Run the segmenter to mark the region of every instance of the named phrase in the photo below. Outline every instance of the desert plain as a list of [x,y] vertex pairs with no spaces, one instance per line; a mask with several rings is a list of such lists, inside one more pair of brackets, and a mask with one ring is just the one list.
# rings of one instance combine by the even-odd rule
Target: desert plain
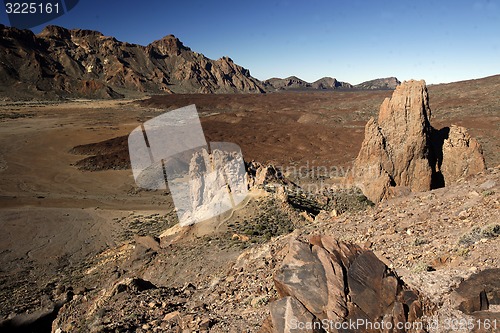
[[[207,141],[224,141],[239,144],[246,162],[254,161],[286,168],[290,166],[312,168],[319,166],[347,170],[356,157],[364,137],[364,126],[370,117],[376,117],[381,103],[392,94],[391,90],[339,91],[295,91],[261,94],[190,94],[154,95],[137,99],[0,102],[0,272],[0,318],[10,318],[21,313],[35,313],[54,306],[56,298],[71,286],[72,291],[97,289],[104,279],[102,275],[93,275],[96,263],[111,249],[117,249],[138,237],[148,235],[156,237],[176,223],[176,215],[168,191],[145,191],[136,186],[129,166],[127,136],[136,127],[145,121],[170,110],[192,104],[196,104]],[[487,167],[497,167],[500,163],[500,75],[482,79],[428,86],[433,126],[439,128],[455,124],[466,127],[482,146]],[[173,286],[182,286],[189,281],[189,274],[180,277],[179,270],[216,270],[237,257],[243,249],[229,248],[218,254],[214,251],[200,251],[198,259],[180,264],[182,256],[172,259],[172,266],[165,279]],[[251,199],[248,208],[234,218],[243,219],[257,215],[258,204]],[[110,278],[124,273],[109,268],[105,275]],[[203,229],[203,235],[212,233]]]

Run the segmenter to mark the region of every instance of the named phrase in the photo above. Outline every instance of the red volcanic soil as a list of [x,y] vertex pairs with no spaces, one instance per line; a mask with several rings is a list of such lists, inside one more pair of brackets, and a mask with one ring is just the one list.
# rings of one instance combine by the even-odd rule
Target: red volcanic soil
[[[137,120],[144,121],[164,112],[192,104],[197,105],[207,142],[232,142],[239,145],[247,162],[252,160],[284,166],[323,166],[331,169],[348,167],[356,157],[364,136],[364,125],[369,118],[378,114],[379,107],[383,100],[393,93],[388,90],[370,91],[287,92],[256,95],[252,94],[189,94],[159,95],[137,102],[142,114]],[[487,165],[494,166],[500,164],[499,125],[500,75],[488,78],[433,86],[429,86],[430,104],[433,112],[431,122],[436,129],[455,124],[468,128],[472,136],[476,137],[483,146]],[[125,169],[130,167],[127,146],[127,136],[76,147],[71,152],[90,156],[76,163],[79,168],[87,170]]]
[[[245,158],[285,165],[291,162],[325,164],[329,166],[345,166],[351,163],[357,155],[364,136],[364,125],[369,118],[378,114],[380,105],[385,98],[392,96],[392,91],[347,91],[274,93],[262,95],[179,95],[153,96],[149,99],[141,101],[140,106],[169,110],[192,104],[196,105],[199,112],[202,116],[202,124],[208,141],[227,141],[239,144],[242,148]],[[433,111],[431,123],[437,129],[454,124],[466,127],[483,145],[487,166],[497,166],[500,162],[500,75],[480,79],[429,86],[430,105]]]
[[147,100],[141,101],[140,105],[145,108],[155,108],[163,110],[169,110],[195,103],[201,116],[201,122],[208,142],[234,142],[240,146],[246,161],[254,160],[281,165],[311,165],[346,166],[355,158],[363,139],[365,122],[371,116],[376,114],[383,99],[392,95],[390,91],[337,92],[293,92],[258,95],[182,95],[154,96]]

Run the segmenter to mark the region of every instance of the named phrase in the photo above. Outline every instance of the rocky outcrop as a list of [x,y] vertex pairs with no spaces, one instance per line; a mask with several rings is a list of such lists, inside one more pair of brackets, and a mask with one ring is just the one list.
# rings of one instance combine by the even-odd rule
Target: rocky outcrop
[[354,88],[361,89],[367,89],[371,90],[380,89],[389,89],[393,90],[394,89],[402,83],[395,77],[390,77],[388,78],[381,78],[363,82],[357,85],[354,85]]
[[429,160],[431,152],[429,146],[432,129],[429,120],[431,115],[425,81],[409,81],[396,88],[392,98],[385,100],[381,105],[378,120],[370,119],[365,128],[365,138],[354,166],[356,180],[366,196],[375,203],[389,196],[390,187],[401,186],[409,187],[413,191],[422,191],[431,189],[433,171]]
[[444,140],[442,148],[442,162],[438,169],[446,182],[453,182],[463,177],[478,173],[485,170],[485,163],[481,146],[476,139],[470,137],[466,129],[463,127],[452,125],[448,130],[448,136]]
[[279,169],[272,165],[264,165],[255,161],[251,161],[246,164],[246,170],[248,177],[248,182],[250,187],[253,188],[263,187],[270,184],[287,184],[287,181]]
[[[482,271],[473,275],[468,279],[462,282],[451,294],[452,305],[463,313],[475,315],[479,317],[485,314],[480,312],[489,310],[491,306],[496,306],[500,305],[500,279],[498,279],[500,272],[500,268],[494,268]],[[500,318],[500,313],[496,312],[495,316]],[[493,313],[489,313],[493,316]]]
[[[390,326],[402,325],[417,322],[423,313],[423,305],[417,293],[409,288],[383,263],[370,251],[355,245],[340,242],[329,236],[312,236],[308,244],[294,239],[289,244],[288,253],[274,278],[276,288],[282,299],[270,304],[270,316],[260,332],[322,332],[326,330],[333,332],[401,332],[405,330],[386,330]],[[386,323],[385,329],[372,328],[382,323]]]
[[[224,213],[229,214],[247,197],[248,187],[243,158],[239,147],[231,143],[210,143],[211,150],[210,154],[206,146],[186,154],[182,153],[170,158],[165,164],[165,170],[168,180],[169,189],[176,206],[180,226],[186,226],[213,218],[217,218]],[[153,172],[153,175],[161,175],[161,173]]]
[[425,82],[412,80],[405,82],[396,88],[391,98],[387,98],[381,105],[378,120],[370,119],[365,128],[365,138],[354,164],[354,183],[362,189],[364,194],[373,202],[378,202],[389,197],[403,188],[413,191],[424,191],[444,186],[446,182],[452,182],[459,178],[479,172],[485,169],[484,160],[481,148],[477,141],[469,136],[464,128],[454,126],[437,131],[430,124],[431,112],[427,90]]
[[[71,97],[111,98],[120,97],[122,92],[175,93],[205,93],[264,92],[263,86],[260,81],[252,77],[247,69],[237,65],[228,56],[214,61],[198,53],[192,51],[172,34],[145,46],[121,42],[112,37],[107,37],[96,31],[76,29],[71,30],[55,26],[47,26],[38,36],[27,30],[21,30],[0,25],[0,83],[5,87],[13,87],[11,98],[27,96],[52,97],[56,96]],[[7,96],[9,91],[3,91]]]

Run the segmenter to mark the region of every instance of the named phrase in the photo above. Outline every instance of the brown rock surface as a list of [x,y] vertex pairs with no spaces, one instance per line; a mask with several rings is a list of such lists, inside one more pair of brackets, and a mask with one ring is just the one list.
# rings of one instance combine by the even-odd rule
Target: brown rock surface
[[478,142],[470,137],[464,128],[454,126],[437,131],[430,125],[431,111],[425,81],[404,81],[394,92],[391,98],[386,98],[380,108],[378,120],[370,119],[365,128],[365,138],[354,164],[354,181],[368,198],[374,202],[378,202],[405,188],[414,192],[424,191],[444,186],[445,182],[452,182],[461,177],[467,176],[485,170],[485,166],[481,148]]
[[475,138],[470,137],[466,129],[463,127],[452,125],[449,129],[448,138],[444,140],[442,151],[443,158],[440,170],[446,182],[454,182],[460,178],[469,176],[485,170],[485,163],[481,146]]
[[310,329],[300,329],[296,323],[307,323],[315,321],[314,317],[298,300],[293,297],[288,296],[270,304],[271,320],[272,329],[277,332],[289,333],[310,332],[321,332],[320,330]]
[[271,318],[264,327],[270,332],[295,332],[289,327],[320,328],[324,329],[340,323],[356,323],[353,332],[379,332],[383,330],[370,330],[369,325],[383,321],[389,322],[396,327],[396,323],[404,323],[417,320],[422,314],[420,310],[422,305],[417,292],[411,290],[383,263],[370,251],[351,244],[340,242],[329,236],[313,236],[307,243],[292,239],[282,266],[275,275],[274,279],[276,288],[282,299],[271,304]]
[[381,106],[378,121],[371,119],[365,127],[365,139],[355,163],[355,173],[356,181],[370,200],[377,202],[389,196],[388,190],[390,186],[407,186],[413,191],[422,191],[431,189],[433,171],[429,162],[430,151],[429,146],[429,139],[431,132],[431,128],[429,120],[431,114],[425,81],[408,81],[397,87],[391,99],[386,98]]
[[479,311],[484,311],[489,310],[490,306],[500,305],[500,281],[498,277],[500,273],[500,268],[494,269],[487,269],[473,275],[468,279],[462,282],[456,290],[451,294],[452,304],[461,311],[467,314],[473,314]]

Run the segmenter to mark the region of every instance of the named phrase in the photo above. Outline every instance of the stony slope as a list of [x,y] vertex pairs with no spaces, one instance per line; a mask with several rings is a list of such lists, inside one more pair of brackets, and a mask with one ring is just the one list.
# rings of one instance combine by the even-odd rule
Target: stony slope
[[[16,289],[4,290],[2,301],[2,317],[12,314],[0,327],[6,332],[5,325],[28,324],[55,316],[54,310],[68,300],[54,326],[55,332],[102,331],[174,331],[179,328],[204,331],[227,332],[257,331],[269,311],[268,304],[278,297],[272,277],[282,265],[289,241],[296,238],[306,243],[311,235],[324,234],[374,250],[378,258],[394,269],[410,285],[439,306],[444,316],[449,316],[453,308],[449,294],[461,281],[473,272],[498,267],[498,168],[492,168],[476,176],[466,176],[445,188],[429,192],[413,193],[403,192],[399,199],[390,199],[367,211],[336,216],[339,211],[322,212],[315,219],[296,204],[296,211],[280,200],[281,196],[255,193],[255,197],[229,221],[212,234],[207,234],[211,226],[199,225],[198,233],[184,234],[174,243],[160,242],[150,237],[134,237],[133,233],[157,236],[164,217],[157,214],[145,216],[133,212],[121,222],[129,236],[123,245],[114,246],[87,261],[79,263],[76,272],[65,266],[52,283],[42,283],[43,291],[36,290],[36,285],[42,278],[11,269],[20,262],[12,261],[3,266],[2,275],[19,274],[24,278],[3,280],[17,285]],[[123,121],[127,107],[122,105],[116,117]],[[131,106],[132,120],[137,116],[137,109]],[[106,127],[113,116],[106,112]],[[153,285],[130,278],[134,277],[150,281]],[[38,132],[43,122],[36,118]],[[9,331],[21,331],[19,325]],[[264,99],[271,96],[248,96]],[[285,235],[293,228],[297,229],[290,235]],[[65,186],[72,183],[62,178]],[[13,312],[26,313],[17,317]],[[288,99],[295,94],[283,94]],[[107,201],[109,191],[104,194]],[[95,193],[93,186],[89,192]],[[155,198],[164,196],[153,194]]]
[[[104,283],[105,289],[98,288],[92,291],[80,291],[73,301],[64,306],[53,326],[53,332],[85,331],[90,329],[97,332],[117,331],[160,332],[180,331],[189,329],[204,332],[258,332],[269,311],[269,304],[279,297],[273,279],[282,267],[282,261],[288,253],[288,244],[295,239],[306,241],[313,235],[330,235],[339,240],[360,245],[365,249],[370,249],[410,287],[418,291],[427,304],[428,324],[437,318],[474,318],[454,308],[454,290],[473,273],[500,266],[500,229],[498,222],[500,169],[494,167],[476,176],[460,180],[449,188],[417,193],[391,200],[362,212],[345,214],[339,217],[331,216],[325,212],[306,223],[297,213],[290,212],[288,217],[300,224],[291,234],[274,237],[267,243],[252,246],[243,251],[236,251],[232,244],[244,244],[249,241],[236,240],[223,234],[213,234],[209,237],[199,238],[194,242],[188,239],[152,250],[146,245],[138,243],[114,249],[97,259],[93,272],[109,279]],[[249,208],[270,210],[266,203],[276,199],[265,196],[256,200]],[[141,289],[130,279],[137,277],[152,281],[155,286]],[[117,279],[109,272],[114,266],[124,275]],[[284,206],[273,206],[280,211],[287,210]],[[443,327],[432,332],[446,332]]]
[[112,98],[121,96],[119,92],[139,92],[158,93],[162,92],[195,93],[264,92],[260,82],[252,77],[249,71],[236,64],[227,56],[214,61],[198,53],[192,51],[175,37],[170,35],[144,46],[119,41],[112,37],[107,37],[96,31],[75,29],[71,30],[56,26],[47,26],[40,34],[34,35],[30,30],[21,30],[0,25],[0,82],[3,96],[14,92],[14,96],[33,93],[37,96],[81,96],[93,98]]

